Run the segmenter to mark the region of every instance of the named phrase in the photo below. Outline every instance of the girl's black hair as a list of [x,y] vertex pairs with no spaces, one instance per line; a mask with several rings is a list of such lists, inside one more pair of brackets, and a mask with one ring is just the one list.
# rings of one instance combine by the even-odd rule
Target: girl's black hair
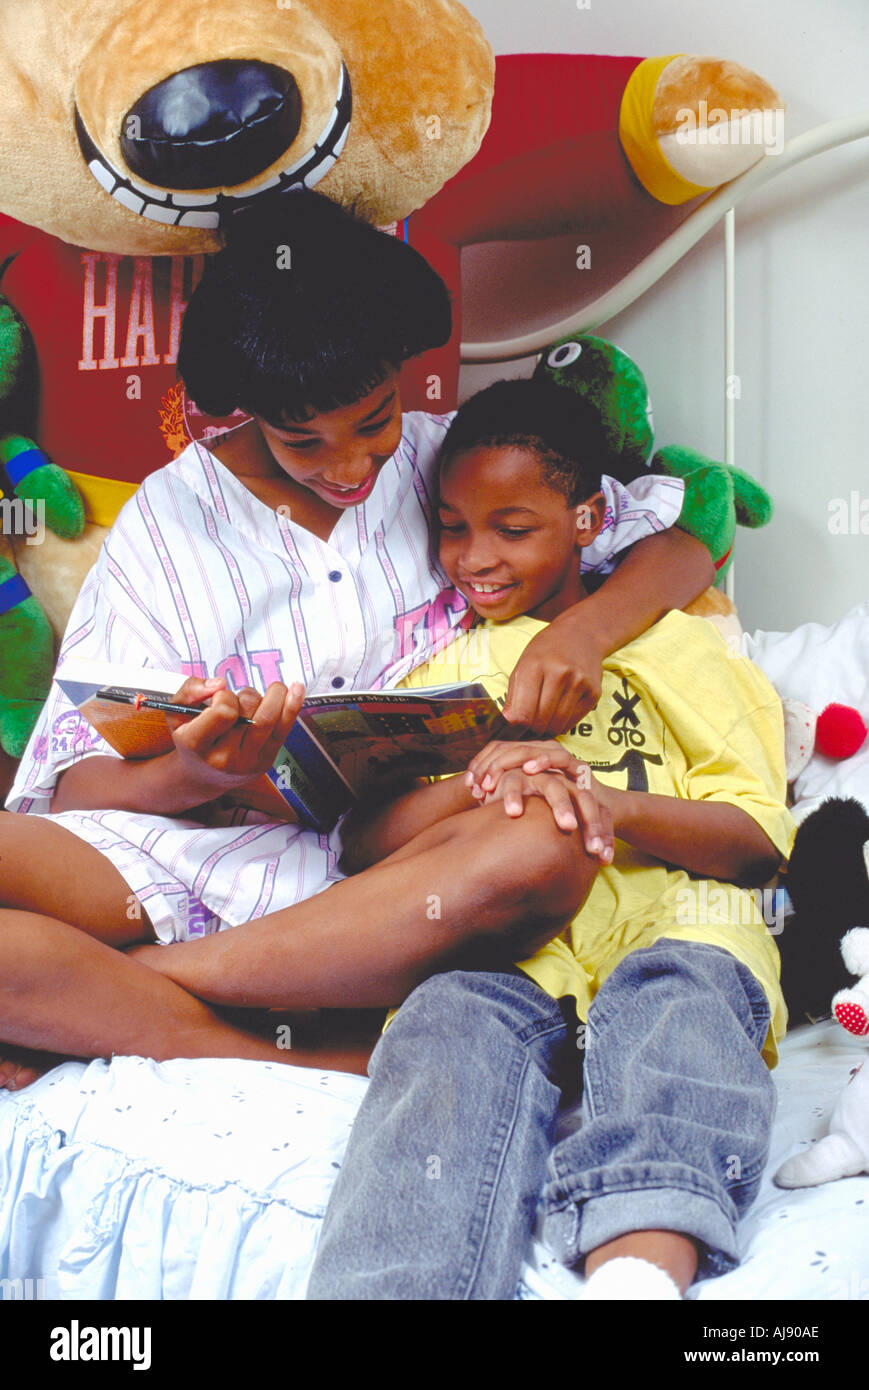
[[236,215],[228,227],[225,248],[208,259],[203,277],[191,297],[183,321],[178,366],[189,396],[208,415],[227,415],[239,407],[276,425],[349,405],[368,394],[407,359],[447,341],[451,331],[450,300],[442,280],[413,248],[347,213],[336,204],[316,193],[283,194]]
[[477,447],[523,447],[537,456],[546,482],[566,497],[568,506],[574,506],[600,490],[601,474],[614,472],[614,460],[597,410],[584,398],[545,378],[501,380],[469,398],[458,410],[441,446],[440,461],[442,470],[455,457]]

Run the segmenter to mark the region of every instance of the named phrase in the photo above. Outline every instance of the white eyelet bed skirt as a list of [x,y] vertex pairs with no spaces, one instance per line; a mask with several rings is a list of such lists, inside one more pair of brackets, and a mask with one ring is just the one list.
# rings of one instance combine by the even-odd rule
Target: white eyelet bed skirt
[[[262,1063],[216,1060],[157,1062],[121,1056],[110,1063],[66,1063],[20,1094],[0,1092],[0,1296],[57,1299],[303,1299],[329,1193],[366,1083],[364,1078]],[[775,1076],[780,1098],[770,1157],[760,1196],[741,1227],[742,1266],[723,1278],[696,1285],[690,1296],[702,1299],[868,1299],[869,1295],[869,1176],[850,1178],[812,1189],[783,1192],[770,1179],[783,1160],[824,1134],[836,1096],[868,1049],[833,1023],[799,1029],[787,1038]],[[531,1244],[517,1296],[526,1299],[570,1299],[580,1286],[576,1276],[560,1267],[536,1238]]]

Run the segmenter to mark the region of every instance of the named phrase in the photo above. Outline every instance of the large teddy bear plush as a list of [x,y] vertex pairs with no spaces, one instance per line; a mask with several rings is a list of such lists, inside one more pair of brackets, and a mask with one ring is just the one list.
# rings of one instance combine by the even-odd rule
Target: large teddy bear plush
[[[638,257],[664,238],[701,198],[761,158],[764,147],[740,139],[694,139],[705,112],[723,129],[749,111],[779,113],[782,103],[767,82],[733,63],[679,55],[651,59],[564,55],[521,55],[495,60],[480,25],[454,0],[176,0],[20,0],[0,8],[0,288],[33,335],[40,379],[37,443],[78,482],[91,524],[82,543],[50,539],[29,549],[12,538],[19,566],[59,632],[102,534],[143,476],[224,423],[204,418],[186,398],[175,369],[183,310],[206,255],[219,247],[224,222],[262,199],[310,186],[415,243],[450,283],[458,308],[460,247],[474,241],[550,235],[576,227],[583,242],[607,243],[616,222],[627,228]],[[456,403],[459,314],[454,338],[440,354],[417,363],[404,383],[405,407],[445,411]],[[0,653],[7,641],[0,613]]]

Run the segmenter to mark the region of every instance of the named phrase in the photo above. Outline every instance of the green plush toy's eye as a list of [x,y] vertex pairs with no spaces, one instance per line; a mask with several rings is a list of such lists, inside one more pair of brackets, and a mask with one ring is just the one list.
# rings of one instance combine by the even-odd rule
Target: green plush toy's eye
[[551,351],[547,358],[547,367],[562,368],[572,365],[580,356],[582,352],[582,345],[578,342],[561,343]]

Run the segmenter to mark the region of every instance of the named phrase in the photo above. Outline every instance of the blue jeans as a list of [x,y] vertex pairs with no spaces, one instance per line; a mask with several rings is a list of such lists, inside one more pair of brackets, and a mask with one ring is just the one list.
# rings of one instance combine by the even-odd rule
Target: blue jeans
[[[513,1299],[540,1200],[545,1240],[568,1266],[578,1265],[592,1249],[632,1230],[653,1229],[681,1232],[699,1242],[701,1277],[723,1273],[737,1264],[735,1225],[755,1195],[766,1158],[775,1100],[772,1079],[760,1055],[770,1016],[765,994],[748,969],[721,948],[665,939],[626,957],[606,980],[590,1008],[587,1030],[566,1019],[566,1009],[521,973],[456,972],[434,976],[414,991],[376,1046],[369,1068],[371,1077],[328,1208],[308,1292],[310,1300]],[[583,1058],[582,1128],[553,1143],[565,1062],[575,1071]]]

